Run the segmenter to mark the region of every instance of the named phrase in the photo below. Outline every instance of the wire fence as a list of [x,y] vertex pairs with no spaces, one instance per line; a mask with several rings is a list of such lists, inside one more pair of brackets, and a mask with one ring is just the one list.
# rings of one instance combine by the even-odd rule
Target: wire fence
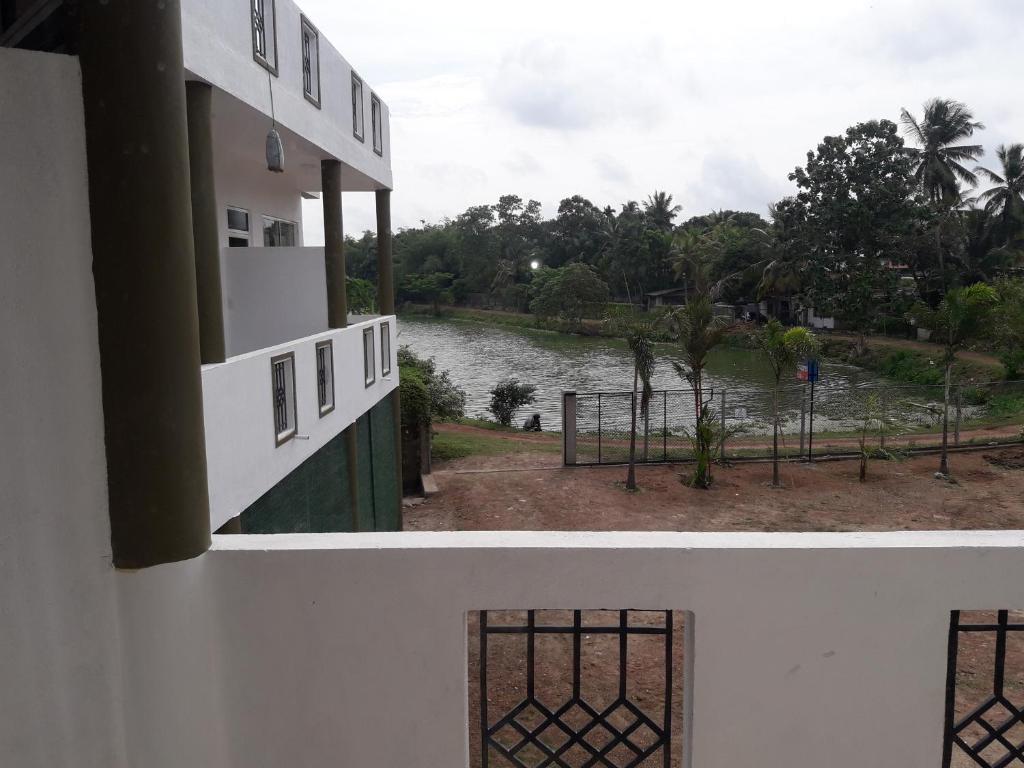
[[[1024,441],[1024,381],[961,384],[951,387],[947,418],[943,385],[847,386],[783,387],[778,394],[778,444],[781,457],[794,458],[859,452],[863,450],[897,452],[940,447],[945,421],[949,446],[986,445]],[[628,462],[632,429],[634,393],[627,392],[569,393],[562,395],[566,465],[618,464]],[[777,413],[772,393],[706,389],[703,394],[705,407],[722,441],[716,451],[718,459],[771,457]],[[636,460],[642,464],[692,460],[698,407],[692,390],[664,390],[654,392],[646,416],[636,409]]]

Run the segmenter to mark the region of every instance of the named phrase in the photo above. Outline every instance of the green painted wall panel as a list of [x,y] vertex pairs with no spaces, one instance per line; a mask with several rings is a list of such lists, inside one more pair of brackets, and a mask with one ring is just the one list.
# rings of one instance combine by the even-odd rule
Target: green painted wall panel
[[396,452],[392,411],[392,398],[388,397],[378,403],[370,412],[372,439],[372,464],[374,491],[374,507],[378,531],[399,531],[400,498],[398,494],[396,464]]

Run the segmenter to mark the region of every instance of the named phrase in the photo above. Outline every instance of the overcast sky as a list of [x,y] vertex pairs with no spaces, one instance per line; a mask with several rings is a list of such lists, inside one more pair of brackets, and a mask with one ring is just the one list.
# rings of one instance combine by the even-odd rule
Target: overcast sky
[[[1019,81],[1024,68],[1024,2],[1020,0],[827,0],[624,2],[441,0],[410,2],[406,0],[299,0],[304,10],[390,107],[394,181],[393,222],[396,229],[456,216],[470,205],[492,203],[506,192],[540,200],[546,216],[554,216],[560,199],[579,192],[600,206],[643,199],[656,188],[671,191],[686,217],[722,208],[764,211],[768,203],[792,191],[786,176],[825,135],[836,134],[858,121],[877,118],[897,119],[903,105],[919,114],[921,102],[936,95],[965,101],[988,127],[977,136],[987,149],[986,163],[998,166],[992,149],[1001,142],[1024,141],[1024,101]],[[352,194],[345,198],[346,231],[353,234],[374,226],[372,195]],[[307,243],[322,242],[322,212],[318,202],[305,207]]]

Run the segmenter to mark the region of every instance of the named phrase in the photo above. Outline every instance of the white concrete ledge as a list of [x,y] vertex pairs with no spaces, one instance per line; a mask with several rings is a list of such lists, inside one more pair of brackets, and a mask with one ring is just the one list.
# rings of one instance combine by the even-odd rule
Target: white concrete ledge
[[542,532],[520,531],[284,534],[275,535],[214,536],[212,550],[217,551],[292,551],[401,549],[406,550],[441,549],[592,549],[596,550],[649,549],[667,550],[718,549],[808,550],[837,549],[1021,548],[1024,558],[1024,531],[957,531],[850,532]]

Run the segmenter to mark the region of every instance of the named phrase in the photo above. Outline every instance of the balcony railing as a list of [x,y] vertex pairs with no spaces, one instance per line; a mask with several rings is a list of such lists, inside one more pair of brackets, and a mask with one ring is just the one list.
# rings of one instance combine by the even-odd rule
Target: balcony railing
[[[213,550],[197,560],[119,576],[127,701],[126,728],[136,761],[149,766],[246,765],[470,766],[480,764],[469,745],[481,727],[480,709],[469,704],[481,682],[469,666],[467,619],[482,610],[568,610],[563,628],[573,629],[575,609],[683,610],[682,663],[667,685],[682,707],[679,725],[671,728],[671,765],[706,767],[861,768],[868,766],[940,767],[944,753],[951,611],[1024,606],[1024,532],[933,532],[826,534],[546,533],[365,534],[216,537]],[[1005,668],[1001,695],[1019,710],[1020,668]],[[992,665],[974,660],[980,691],[992,685]],[[996,737],[990,742],[1012,761],[1017,759]],[[511,683],[491,676],[488,691]],[[651,733],[669,730],[652,716]],[[511,682],[524,696],[526,676]],[[541,663],[541,640],[530,660]],[[505,715],[492,700],[492,717]]]

